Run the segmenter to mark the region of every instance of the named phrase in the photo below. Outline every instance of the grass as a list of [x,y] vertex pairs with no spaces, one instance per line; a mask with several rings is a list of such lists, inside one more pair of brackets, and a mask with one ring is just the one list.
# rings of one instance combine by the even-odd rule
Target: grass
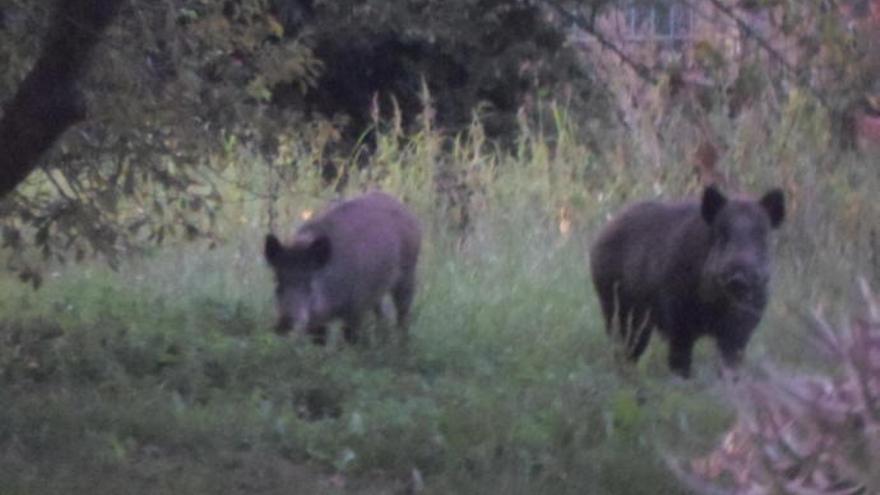
[[[636,197],[683,194],[696,188],[688,177],[621,164],[613,153],[599,158],[578,147],[562,120],[556,141],[530,134],[512,154],[490,149],[478,140],[453,146],[450,174],[474,193],[465,207],[434,189],[427,169],[443,161],[434,133],[417,137],[404,147],[380,140],[373,169],[350,177],[349,192],[376,183],[407,198],[428,226],[410,347],[315,347],[298,338],[281,339],[272,334],[272,283],[261,256],[263,204],[226,212],[226,241],[213,250],[199,244],[171,245],[130,261],[114,272],[97,262],[59,268],[36,293],[10,278],[0,282],[0,494],[109,493],[402,493],[419,488],[422,493],[595,494],[688,493],[665,466],[662,454],[689,456],[708,450],[734,418],[717,378],[717,354],[709,341],[698,344],[695,380],[675,380],[665,366],[666,347],[657,338],[635,371],[614,361],[586,272],[585,245],[610,212]],[[779,239],[773,303],[749,350],[750,367],[769,359],[807,368],[820,361],[806,353],[796,314],[820,298],[843,301],[856,273],[870,272],[868,235],[835,218],[857,205],[866,216],[876,209],[860,196],[880,182],[869,169],[853,180],[831,173],[805,184],[815,168],[793,168],[800,185],[811,185]],[[302,180],[280,189],[293,191],[278,203],[284,219],[292,219],[330,193]],[[449,215],[469,211],[466,241]],[[573,234],[560,233],[561,211],[569,211]]]
[[[212,474],[225,462],[240,458],[247,468],[265,456],[282,466],[310,466],[322,479],[340,473],[358,483],[377,477],[401,485],[418,469],[430,493],[545,492],[638,493],[650,485],[674,494],[678,489],[655,454],[662,429],[712,432],[723,425],[726,413],[710,397],[692,394],[701,385],[671,383],[662,371],[657,379],[628,383],[617,376],[585,277],[582,251],[576,240],[549,242],[550,232],[539,230],[526,238],[512,231],[489,234],[478,252],[455,252],[428,245],[410,348],[320,349],[294,339],[278,339],[271,331],[271,282],[255,246],[248,245],[240,265],[227,269],[237,254],[226,248],[207,253],[192,245],[177,252],[162,252],[113,273],[98,265],[71,267],[36,293],[6,283],[3,306],[3,403],[14,405],[0,411],[0,440],[7,454],[3,493],[61,493],[70,483],[90,484],[78,475],[84,471],[109,480],[92,486],[110,493],[123,482],[146,493],[168,488],[169,493],[209,493],[217,488]],[[169,485],[170,469],[182,459],[187,475]],[[285,488],[279,473],[265,493],[281,493]],[[626,459],[639,459],[637,470],[628,469]],[[662,357],[648,365],[661,371]]]

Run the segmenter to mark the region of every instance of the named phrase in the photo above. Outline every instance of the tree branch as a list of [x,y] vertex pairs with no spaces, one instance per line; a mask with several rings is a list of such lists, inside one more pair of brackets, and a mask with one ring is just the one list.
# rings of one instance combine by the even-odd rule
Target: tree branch
[[649,83],[655,84],[659,81],[654,76],[650,68],[632,58],[616,44],[606,38],[596,29],[593,21],[596,17],[598,7],[595,7],[589,20],[578,14],[572,12],[561,5],[559,1],[555,0],[543,0],[543,2],[554,10],[566,20],[573,23],[596,40],[604,48],[609,50],[619,57],[623,63],[633,69],[637,75]]
[[[773,58],[780,62],[786,70],[795,75],[795,80],[818,100],[825,108],[830,108],[824,95],[815,88],[809,84],[801,81],[801,77],[797,68],[792,64],[775,48],[743,19],[738,16],[732,7],[725,4],[720,0],[709,0],[713,7],[735,22],[738,28],[750,38],[755,40],[761,48]],[[692,9],[696,8],[691,0],[683,0],[686,5]]]
[[85,118],[85,103],[76,85],[84,70],[89,57],[101,34],[116,14],[121,0],[56,0],[54,13],[39,56],[33,68],[21,84],[16,94],[6,105],[0,125],[0,199],[11,192],[36,168],[39,158],[67,128]]

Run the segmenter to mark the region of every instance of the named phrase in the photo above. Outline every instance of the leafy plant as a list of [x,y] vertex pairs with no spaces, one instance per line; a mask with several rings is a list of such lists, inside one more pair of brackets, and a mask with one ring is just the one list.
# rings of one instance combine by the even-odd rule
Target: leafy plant
[[701,493],[796,494],[848,494],[875,493],[880,487],[880,471],[877,467],[880,459],[880,299],[870,291],[863,279],[860,286],[864,307],[859,316],[851,318],[838,328],[831,326],[819,308],[813,316],[814,341],[826,359],[837,365],[833,375],[817,375],[772,373],[765,380],[750,380],[736,387],[733,397],[739,413],[738,421],[724,436],[721,445],[709,454],[692,460],[688,465],[674,464],[679,476]]

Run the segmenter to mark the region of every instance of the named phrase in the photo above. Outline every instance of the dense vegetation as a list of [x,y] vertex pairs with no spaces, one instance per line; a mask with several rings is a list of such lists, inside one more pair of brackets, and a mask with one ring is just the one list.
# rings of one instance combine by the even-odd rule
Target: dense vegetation
[[[429,226],[411,348],[315,348],[298,339],[281,340],[272,333],[271,281],[260,255],[266,206],[254,201],[228,204],[220,216],[225,241],[212,249],[204,243],[176,244],[127,261],[117,272],[95,263],[56,268],[37,293],[11,280],[4,281],[2,369],[3,492],[67,493],[71,486],[107,491],[279,493],[295,485],[314,492],[388,493],[416,482],[429,493],[638,493],[662,487],[665,494],[684,490],[666,467],[663,453],[684,458],[706,452],[733,417],[716,371],[717,355],[708,344],[698,348],[696,380],[684,383],[670,378],[661,346],[655,345],[637,371],[619,367],[606,339],[585,268],[583,244],[610,212],[632,197],[692,193],[697,186],[689,171],[653,170],[629,161],[591,155],[568,135],[566,114],[556,109],[561,127],[552,142],[526,128],[514,155],[492,150],[478,140],[459,140],[453,164],[473,192],[468,202],[472,222],[464,235],[454,220],[462,207],[435,195],[431,171],[443,160],[440,136],[426,129],[402,149],[396,136],[382,135],[370,167],[349,182],[349,192],[376,184],[408,199]],[[751,371],[770,361],[804,369],[823,364],[809,349],[799,313],[820,299],[841,308],[857,273],[876,277],[869,226],[877,214],[867,195],[879,185],[877,174],[856,156],[842,157],[835,167],[816,172],[814,147],[761,141],[761,147],[781,146],[791,159],[790,180],[809,191],[792,195],[793,216],[779,241],[774,301],[748,357]],[[288,193],[278,209],[287,225],[329,195],[317,176],[282,185]],[[735,165],[749,185],[783,181],[760,162]],[[767,139],[744,133],[739,139]]]
[[[417,107],[324,118],[308,102],[330,102],[318,81],[331,75],[316,58],[322,37],[316,26],[353,25],[360,29],[418,26],[402,46],[411,56],[431,29],[493,33],[464,21],[478,8],[501,27],[502,12],[531,3],[462,1],[426,28],[398,3],[435,12],[438,2],[352,2],[177,2],[169,9],[126,2],[84,82],[91,116],[62,139],[27,182],[3,202],[4,261],[12,269],[0,283],[0,493],[689,493],[668,465],[710,453],[738,415],[735,402],[717,373],[717,352],[707,343],[698,344],[693,381],[675,380],[665,366],[665,346],[658,339],[635,370],[619,363],[604,331],[586,269],[585,246],[609,215],[636,198],[695,194],[701,186],[692,164],[694,109],[674,105],[644,109],[644,120],[663,125],[620,127],[601,91],[587,85],[585,95],[602,103],[590,108],[532,77],[498,125],[499,107],[480,86],[493,78],[474,76],[475,86],[451,88],[429,69],[423,82],[404,78]],[[780,184],[789,196],[790,215],[776,242],[772,305],[747,353],[746,377],[760,379],[766,366],[797,372],[838,374],[835,362],[812,350],[802,315],[819,303],[836,315],[854,310],[857,275],[880,286],[880,175],[873,157],[839,145],[838,117],[852,89],[836,93],[834,106],[825,105],[813,91],[769,86],[733,117],[718,105],[700,110],[725,149],[716,170],[749,192]],[[284,234],[326,200],[377,186],[403,197],[424,221],[427,232],[410,347],[313,347],[300,338],[280,339],[272,333],[272,283],[260,249],[268,228]],[[0,76],[0,100],[5,101],[26,73],[49,13],[21,0],[0,1],[0,59],[11,69]],[[448,63],[515,81],[503,69],[523,50],[556,68],[536,40],[516,38],[523,44],[492,65],[455,60]],[[443,56],[480,55],[482,46],[453,32],[433,45]],[[348,133],[358,118],[371,134],[352,146]],[[876,491],[877,469],[869,465],[861,482]],[[723,87],[709,96],[724,101]]]

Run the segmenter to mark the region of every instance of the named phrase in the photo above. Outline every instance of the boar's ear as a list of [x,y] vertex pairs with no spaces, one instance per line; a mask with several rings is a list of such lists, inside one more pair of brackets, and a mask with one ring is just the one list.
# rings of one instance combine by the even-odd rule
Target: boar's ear
[[768,192],[761,198],[760,203],[768,215],[770,220],[771,226],[775,228],[779,227],[785,218],[785,202],[783,190],[777,188]]
[[714,220],[718,213],[723,208],[727,201],[727,199],[713,184],[704,189],[701,205],[701,213],[702,217],[706,223],[711,224]]
[[332,252],[331,243],[329,237],[325,235],[320,235],[313,240],[309,245],[306,251],[306,258],[317,268],[321,268],[329,262]]
[[270,233],[265,238],[264,254],[267,261],[270,265],[274,266],[278,264],[282,255],[283,255],[284,249],[277,237]]

